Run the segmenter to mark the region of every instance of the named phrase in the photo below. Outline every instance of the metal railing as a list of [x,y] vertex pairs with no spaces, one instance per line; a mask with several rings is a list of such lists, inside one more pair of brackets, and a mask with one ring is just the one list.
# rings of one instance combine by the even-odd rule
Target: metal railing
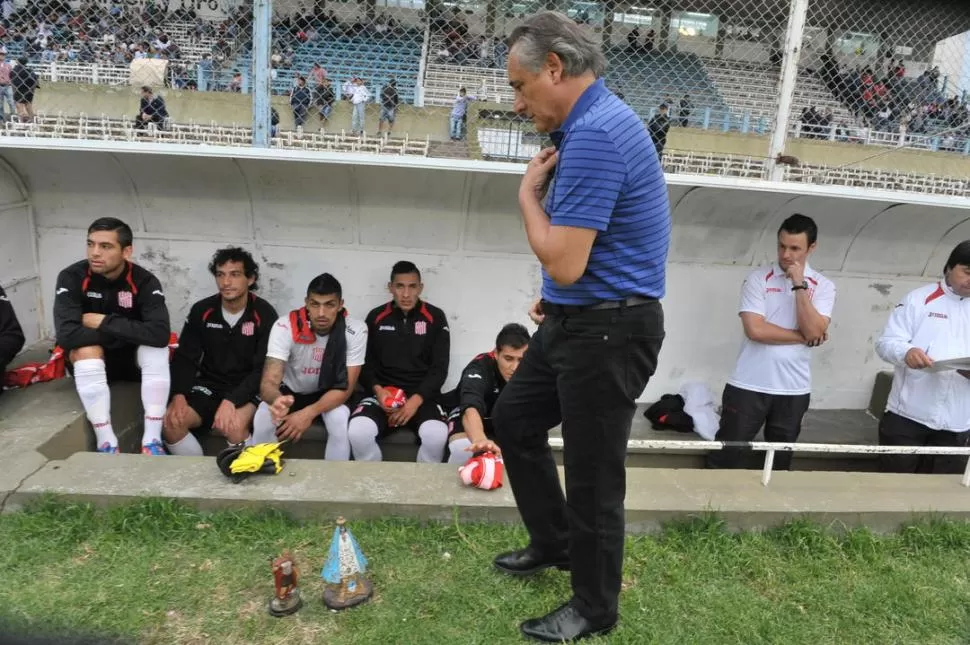
[[[658,450],[682,450],[698,452],[718,451],[726,447],[741,448],[766,452],[761,481],[765,487],[769,484],[773,471],[775,452],[809,453],[926,455],[947,455],[970,456],[970,447],[891,446],[873,445],[764,442],[709,441],[693,440],[642,440],[634,439],[628,441],[628,452],[646,452]],[[970,487],[970,459],[960,482],[965,487]],[[564,444],[560,437],[550,437],[548,441],[550,447],[562,449]]]

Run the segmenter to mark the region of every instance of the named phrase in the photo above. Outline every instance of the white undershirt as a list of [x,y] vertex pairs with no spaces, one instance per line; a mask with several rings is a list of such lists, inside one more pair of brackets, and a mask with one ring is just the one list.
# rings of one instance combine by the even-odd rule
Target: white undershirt
[[245,312],[245,308],[236,313],[231,313],[223,307],[222,312],[223,317],[228,324],[230,328],[233,328],[241,318]]

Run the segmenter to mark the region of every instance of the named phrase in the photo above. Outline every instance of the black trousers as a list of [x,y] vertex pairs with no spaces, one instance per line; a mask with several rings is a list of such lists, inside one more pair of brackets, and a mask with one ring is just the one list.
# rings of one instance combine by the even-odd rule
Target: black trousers
[[[970,431],[956,432],[932,429],[918,422],[888,411],[883,416],[879,425],[879,445],[904,446],[966,447],[970,444]],[[946,474],[963,473],[967,463],[967,456],[953,455],[901,455],[885,454],[880,456],[880,471],[885,472],[914,473],[937,473]]]
[[[753,441],[764,425],[764,440],[770,442],[796,442],[800,433],[802,420],[809,406],[811,395],[774,395],[747,390],[727,384],[722,395],[722,409],[719,429],[715,439],[719,441]],[[706,466],[710,468],[760,468],[763,464],[763,454],[754,455],[750,449],[735,447],[726,447],[719,451],[708,453]],[[791,470],[792,452],[775,452],[774,469]]]
[[[547,316],[533,338],[524,359],[495,404],[493,421],[514,497],[533,546],[549,554],[570,553],[573,603],[590,620],[609,620],[617,617],[624,545],[625,462],[629,435],[638,397],[655,371],[664,335],[663,309],[657,300],[624,309],[587,311],[569,316]],[[561,422],[564,445],[565,497],[548,441],[548,431]]]

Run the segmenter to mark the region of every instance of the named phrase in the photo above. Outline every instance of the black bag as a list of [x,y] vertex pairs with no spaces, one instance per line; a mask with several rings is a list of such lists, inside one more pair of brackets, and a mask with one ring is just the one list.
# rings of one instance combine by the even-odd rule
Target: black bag
[[643,415],[651,422],[653,430],[672,430],[685,433],[693,432],[694,424],[692,419],[684,410],[685,402],[682,396],[678,394],[663,394],[661,399],[647,408]]

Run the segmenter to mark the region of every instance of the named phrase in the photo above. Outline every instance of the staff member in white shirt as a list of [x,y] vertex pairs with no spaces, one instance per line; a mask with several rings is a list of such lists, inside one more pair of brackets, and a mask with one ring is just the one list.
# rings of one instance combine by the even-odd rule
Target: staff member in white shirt
[[[878,356],[896,367],[886,410],[879,425],[879,444],[884,445],[964,447],[970,445],[970,370],[954,370],[930,371],[937,360],[970,357],[970,239],[955,246],[946,264],[943,279],[910,292],[893,310],[883,333],[875,345]],[[881,470],[889,472],[949,473],[962,472],[967,462],[967,456],[933,455],[881,455]]]
[[[777,263],[753,271],[744,282],[739,313],[744,331],[740,353],[734,371],[723,392],[721,421],[716,441],[752,441],[764,425],[764,440],[774,442],[795,442],[800,434],[802,418],[809,406],[811,386],[811,349],[825,341],[836,297],[835,285],[808,265],[808,258],[816,248],[818,229],[812,218],[795,213],[783,222],[778,232]],[[707,466],[711,468],[745,468],[742,448],[725,448],[708,455]],[[790,469],[791,453],[784,452],[776,455],[775,466],[780,469]]]

